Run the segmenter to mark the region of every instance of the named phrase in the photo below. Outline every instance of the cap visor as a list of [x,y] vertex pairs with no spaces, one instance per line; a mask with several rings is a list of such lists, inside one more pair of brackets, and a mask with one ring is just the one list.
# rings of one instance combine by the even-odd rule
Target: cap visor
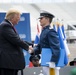
[[44,17],[45,16],[41,16],[37,19],[40,19]]

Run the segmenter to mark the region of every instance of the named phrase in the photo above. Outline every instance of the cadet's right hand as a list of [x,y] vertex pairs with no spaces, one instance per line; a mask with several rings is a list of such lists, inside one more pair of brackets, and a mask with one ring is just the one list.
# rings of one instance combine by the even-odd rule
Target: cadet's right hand
[[34,52],[33,47],[31,46],[29,46],[29,50],[28,51],[30,54]]

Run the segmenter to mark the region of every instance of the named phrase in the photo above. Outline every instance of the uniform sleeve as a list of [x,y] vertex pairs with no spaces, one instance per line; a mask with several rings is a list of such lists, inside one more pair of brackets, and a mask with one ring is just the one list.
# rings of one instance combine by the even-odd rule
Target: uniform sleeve
[[2,34],[5,39],[10,43],[13,45],[18,46],[26,50],[28,50],[29,47],[27,43],[21,40],[18,34],[16,33],[15,32],[12,27],[13,26],[5,25],[2,30]]
[[39,43],[38,45],[34,47],[34,54],[36,54],[34,55],[41,54],[41,50],[40,45]]
[[56,32],[52,29],[52,30],[49,31],[48,35],[48,39],[50,47],[52,51],[52,55],[51,62],[53,62],[57,63],[59,59],[60,53],[60,47],[59,38]]

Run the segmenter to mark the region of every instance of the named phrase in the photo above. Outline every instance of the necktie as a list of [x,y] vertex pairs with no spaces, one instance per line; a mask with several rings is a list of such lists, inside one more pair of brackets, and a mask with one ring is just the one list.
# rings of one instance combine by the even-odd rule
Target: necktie
[[12,26],[15,32],[17,33],[16,28],[15,30],[14,26]]

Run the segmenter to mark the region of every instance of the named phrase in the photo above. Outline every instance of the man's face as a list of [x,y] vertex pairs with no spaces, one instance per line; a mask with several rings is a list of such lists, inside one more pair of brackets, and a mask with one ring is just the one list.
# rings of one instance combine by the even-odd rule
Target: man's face
[[43,28],[45,26],[48,21],[49,20],[45,17],[44,17],[40,18],[39,22],[40,20],[40,24]]
[[12,21],[13,25],[19,24],[18,23],[20,19],[20,14],[15,14],[13,20]]

